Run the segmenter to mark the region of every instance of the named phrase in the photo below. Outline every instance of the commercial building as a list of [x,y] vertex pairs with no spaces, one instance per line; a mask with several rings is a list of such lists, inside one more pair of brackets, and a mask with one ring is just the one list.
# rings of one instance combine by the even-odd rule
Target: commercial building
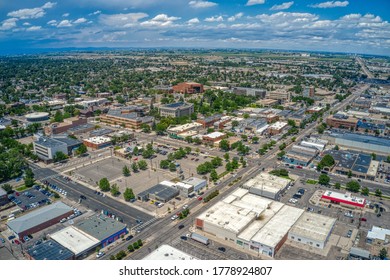
[[291,97],[290,99],[291,95],[290,92],[283,92],[280,91],[276,92],[267,92],[265,97],[268,99],[273,99],[281,101],[290,101]]
[[349,254],[349,260],[369,260],[371,259],[371,255],[370,251],[355,247],[351,247]]
[[181,182],[179,182],[175,184],[174,187],[179,190],[181,196],[186,197],[188,197],[194,193],[194,186],[192,185]]
[[328,191],[325,191],[321,197],[321,200],[332,203],[342,205],[342,206],[356,208],[356,207],[360,208],[364,208],[366,203],[366,199],[355,196],[351,193],[346,193],[344,194],[332,191]]
[[385,245],[390,243],[390,229],[383,228],[375,226],[373,226],[371,230],[368,231],[366,239],[366,242],[370,244],[383,244]]
[[305,97],[314,97],[315,93],[315,90],[313,86],[308,86],[304,88],[303,95]]
[[319,151],[323,151],[325,148],[328,142],[327,140],[323,140],[318,138],[309,137],[311,138],[306,139],[302,141],[301,140],[300,146],[312,148],[316,149]]
[[291,181],[287,179],[278,177],[264,172],[260,173],[260,174],[244,183],[241,187],[250,191],[248,192],[250,193],[276,200],[279,199],[281,193],[290,185]]
[[32,260],[70,260],[74,258],[74,253],[65,247],[53,240],[47,240],[40,243],[42,244],[35,245],[26,250],[26,255],[27,259]]
[[194,114],[194,105],[192,104],[181,102],[177,102],[179,103],[174,103],[160,106],[159,111],[160,115],[164,117],[177,117],[190,116],[193,112]]
[[57,223],[62,219],[67,217],[73,214],[73,209],[67,205],[62,202],[57,202],[52,204],[38,209],[28,213],[8,222],[7,225],[10,231],[12,231],[17,237],[17,238],[21,239],[25,236],[32,234],[51,226]]
[[95,125],[94,125],[90,123],[86,123],[86,124],[76,126],[68,129],[67,132],[70,135],[76,135],[86,133],[91,131],[95,129]]
[[69,226],[50,235],[50,238],[73,253],[76,258],[88,253],[94,251],[96,247],[100,244],[100,241],[94,237],[89,235],[77,228],[73,226]]
[[83,142],[86,147],[89,147],[96,150],[97,149],[102,149],[102,148],[110,146],[112,142],[110,137],[102,136],[95,136],[97,137],[92,137],[84,140]]
[[4,189],[0,187],[0,206],[2,206],[8,203],[9,201],[7,194],[7,193]]
[[82,143],[80,140],[69,137],[65,134],[66,135],[60,135],[52,136],[51,140],[52,139],[59,141],[66,144],[67,148],[67,155],[72,155],[73,153]]
[[297,145],[293,145],[291,149],[287,151],[287,152],[283,157],[283,161],[288,164],[302,166],[308,166],[313,159],[314,158],[319,154],[319,150],[318,149],[309,147]]
[[195,121],[200,124],[205,128],[213,127],[215,122],[221,120],[222,116],[221,114],[217,114],[212,116],[200,118]]
[[104,115],[100,116],[100,121],[113,125],[120,125],[126,128],[135,129],[140,129],[142,125],[151,125],[155,118],[148,116],[144,116],[145,107],[135,106],[129,106],[124,108],[116,109],[111,109]]
[[174,183],[169,183],[165,181],[164,181],[138,194],[137,195],[137,199],[142,201],[146,201],[150,199],[156,200],[164,203],[170,200],[179,195],[180,191],[176,188],[174,187]]
[[287,126],[287,122],[281,122],[277,121],[279,122],[274,123],[268,127],[268,131],[270,135],[276,135],[281,133]]
[[216,131],[218,132],[213,132],[209,134],[205,135],[202,136],[203,141],[206,143],[211,143],[213,144],[218,141],[221,140],[227,136],[225,135],[227,134]]
[[202,124],[195,122],[196,123],[192,123],[176,126],[167,128],[167,132],[171,138],[179,139],[184,138],[179,134],[187,133],[185,132],[193,131],[197,132],[198,131],[202,128]]
[[190,178],[183,180],[182,183],[188,184],[193,186],[194,192],[197,192],[201,190],[205,187],[207,186],[207,181],[204,179],[202,179],[194,177],[190,177]]
[[194,260],[198,259],[186,253],[168,245],[164,244],[143,258],[143,260],[168,260],[172,261],[179,260]]
[[25,115],[26,120],[29,122],[40,122],[49,120],[49,118],[50,114],[46,112],[36,112],[32,113]]
[[317,248],[324,249],[325,245],[329,238],[337,219],[318,214],[309,212],[305,212],[292,227],[288,234],[288,238],[294,241],[305,244]]
[[353,129],[356,129],[358,121],[358,119],[349,116],[345,114],[339,113],[338,113],[331,116],[327,117],[326,122],[327,125],[333,128]]
[[47,163],[52,161],[54,157],[57,152],[61,152],[67,155],[68,153],[68,148],[67,144],[63,142],[56,139],[51,138],[42,136],[37,139],[37,140],[33,142],[34,152],[39,158]]
[[86,100],[76,103],[79,105],[83,106],[84,109],[92,108],[93,107],[97,107],[105,105],[110,102],[105,98],[99,98],[97,99],[90,100]]
[[254,88],[238,87],[234,87],[232,91],[234,94],[241,95],[250,96],[260,98],[265,98],[266,94],[266,90],[264,89]]
[[75,227],[88,235],[93,237],[99,241],[101,247],[105,247],[120,238],[128,232],[126,225],[114,219],[107,216],[101,215],[93,216],[87,219],[76,224]]
[[180,83],[172,87],[173,91],[173,92],[177,93],[190,94],[203,93],[204,89],[202,84],[191,82],[182,82],[184,83]]
[[87,124],[87,118],[82,118],[75,117],[66,119],[61,123],[53,123],[45,127],[44,130],[46,135],[58,134],[67,132],[68,130],[77,126],[83,125]]
[[367,132],[376,134],[381,135],[385,134],[385,131],[386,133],[388,129],[387,129],[385,124],[380,124],[369,122],[365,120],[359,120],[357,124],[357,131],[367,133]]
[[271,107],[279,104],[279,101],[274,99],[262,99],[257,101],[256,100],[256,104],[258,104],[264,107]]

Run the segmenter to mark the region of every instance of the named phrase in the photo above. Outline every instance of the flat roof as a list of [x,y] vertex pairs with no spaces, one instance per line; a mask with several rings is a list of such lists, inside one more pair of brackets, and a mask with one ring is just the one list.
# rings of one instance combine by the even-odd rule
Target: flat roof
[[167,104],[161,106],[160,108],[167,108],[174,109],[182,107],[190,107],[194,105],[192,104],[191,104],[183,102],[179,102],[175,103]]
[[287,187],[290,182],[290,180],[272,175],[265,172],[262,172],[255,177],[249,180],[243,184],[243,188],[250,189],[260,189],[269,192],[273,193],[277,193]]
[[85,141],[87,141],[94,144],[100,144],[107,143],[111,141],[111,138],[110,137],[102,136],[94,136],[96,137],[92,137],[84,140]]
[[216,131],[218,132],[214,132],[204,135],[206,137],[213,138],[217,138],[225,135],[225,133],[223,133]]
[[4,189],[0,187],[0,197],[6,195],[7,193]]
[[274,248],[281,240],[304,212],[304,210],[286,205],[284,205],[271,219],[265,226],[261,228],[259,232],[253,237],[251,241],[268,246]]
[[43,136],[41,136],[35,141],[33,142],[36,144],[47,148],[51,148],[65,145],[67,144],[59,140]]
[[143,260],[195,260],[198,259],[194,257],[175,248],[168,245],[164,244],[143,258]]
[[50,235],[50,238],[54,240],[63,246],[71,251],[77,256],[90,249],[98,245],[100,241],[77,228],[73,226],[69,226],[65,228]]
[[346,203],[349,203],[358,204],[362,206],[364,206],[365,202],[365,199],[363,198],[352,195],[352,193],[348,193],[348,192],[344,194],[332,191],[326,190],[322,196],[323,198],[328,199],[330,198],[342,201]]
[[190,178],[184,180],[181,182],[195,186],[201,184],[208,182],[204,179],[194,177],[190,177]]
[[70,259],[74,255],[73,252],[66,248],[60,244],[53,240],[47,240],[38,245],[35,245],[31,247],[27,250],[29,255],[36,260],[66,260]]
[[73,209],[64,203],[62,202],[57,202],[43,207],[28,213],[8,222],[8,227],[12,229],[14,232],[19,233],[23,232],[36,226],[56,218],[69,212],[73,212]]
[[372,239],[379,239],[384,241],[386,238],[386,236],[390,236],[390,229],[381,228],[376,226],[373,226],[371,230],[368,231],[367,238]]
[[390,138],[389,137],[385,137],[366,135],[362,134],[352,133],[345,132],[343,133],[332,131],[330,134],[331,137],[338,138],[345,140],[354,141],[362,143],[375,145],[384,146],[388,147],[389,145]]
[[309,212],[305,212],[298,220],[293,226],[290,231],[290,233],[309,239],[313,239],[321,242],[325,242],[331,231],[337,219],[326,216],[314,213]]
[[203,126],[202,125],[202,124],[194,122],[195,123],[191,123],[177,126],[168,128],[168,131],[171,132],[179,132],[187,129],[191,129],[199,127]]
[[105,239],[126,228],[126,225],[111,218],[101,215],[93,216],[86,220],[82,221],[75,225],[77,228],[99,240],[99,241],[103,241]]
[[273,124],[271,124],[269,128],[272,129],[281,129],[285,127],[286,125],[287,127],[287,123],[285,122],[277,122]]
[[138,196],[143,196],[148,194],[152,194],[165,200],[168,200],[179,194],[179,191],[173,187],[160,183],[138,194]]

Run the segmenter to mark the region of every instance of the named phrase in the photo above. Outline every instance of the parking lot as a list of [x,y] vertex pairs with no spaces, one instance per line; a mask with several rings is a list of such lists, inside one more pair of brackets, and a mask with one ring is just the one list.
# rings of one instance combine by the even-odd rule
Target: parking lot
[[51,196],[51,193],[45,193],[47,192],[42,193],[39,186],[34,186],[34,188],[21,192],[15,192],[14,194],[10,195],[9,196],[10,200],[14,202],[20,208],[25,211],[39,207],[45,205],[50,201],[49,197]]

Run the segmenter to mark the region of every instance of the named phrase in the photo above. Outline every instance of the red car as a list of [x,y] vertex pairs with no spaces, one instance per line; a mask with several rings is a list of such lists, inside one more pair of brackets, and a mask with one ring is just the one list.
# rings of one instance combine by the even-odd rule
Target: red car
[[20,195],[19,192],[15,192],[15,195],[18,196]]
[[367,219],[363,217],[359,219],[361,220],[359,221],[362,221],[366,222],[367,220]]
[[20,244],[20,241],[16,239],[15,241],[14,239],[14,243],[18,245]]
[[302,166],[298,166],[295,168],[302,169],[304,168]]
[[204,198],[201,197],[198,197],[197,200],[200,201]]

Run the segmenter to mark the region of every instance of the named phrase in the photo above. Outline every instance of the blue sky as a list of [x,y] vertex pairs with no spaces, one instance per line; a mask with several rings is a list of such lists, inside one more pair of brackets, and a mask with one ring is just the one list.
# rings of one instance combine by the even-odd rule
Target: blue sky
[[390,0],[350,0],[346,1],[308,0],[235,0],[228,1],[216,0],[58,0],[51,1],[30,0],[0,1],[0,52],[6,53],[11,50],[22,52],[28,48],[109,47],[193,47],[216,48],[258,48],[296,50],[330,51],[390,55]]

